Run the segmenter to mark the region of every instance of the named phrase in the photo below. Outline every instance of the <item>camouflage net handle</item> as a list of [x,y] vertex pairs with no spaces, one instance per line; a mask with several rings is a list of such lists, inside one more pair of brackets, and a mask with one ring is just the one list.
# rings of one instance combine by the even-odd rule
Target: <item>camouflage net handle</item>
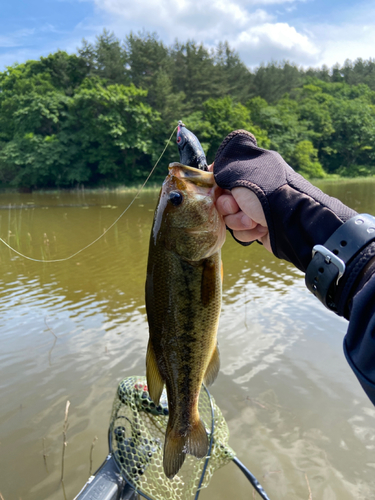
[[138,494],[149,500],[197,500],[201,489],[207,487],[214,472],[221,467],[233,460],[246,476],[262,498],[269,500],[263,489],[256,479],[235,456],[234,451],[228,446],[229,430],[223,415],[204,385],[199,398],[199,413],[206,427],[210,443],[208,455],[200,460],[188,454],[178,474],[171,480],[165,476],[163,468],[163,459],[164,439],[169,415],[167,397],[164,389],[158,406],[150,399],[145,377],[133,376],[125,379],[119,384],[113,406],[109,430],[109,447],[120,473]]

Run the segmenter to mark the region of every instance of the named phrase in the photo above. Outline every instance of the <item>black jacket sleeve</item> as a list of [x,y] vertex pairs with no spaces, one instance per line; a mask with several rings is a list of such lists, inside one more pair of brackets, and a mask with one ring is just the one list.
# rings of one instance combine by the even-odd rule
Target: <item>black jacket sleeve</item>
[[373,269],[368,273],[369,279],[364,285],[360,285],[352,300],[351,310],[348,329],[344,341],[344,352],[347,360],[357,377],[364,390],[375,406],[375,273]]

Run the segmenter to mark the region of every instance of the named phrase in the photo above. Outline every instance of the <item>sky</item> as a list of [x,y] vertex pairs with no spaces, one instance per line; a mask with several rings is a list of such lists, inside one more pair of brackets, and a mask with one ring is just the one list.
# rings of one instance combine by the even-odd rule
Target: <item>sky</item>
[[254,68],[263,63],[286,60],[304,67],[320,67],[324,64],[330,67],[337,63],[342,64],[346,59],[375,58],[375,2],[370,1],[328,0],[0,0],[0,71],[11,65],[50,54],[59,49],[72,53],[76,52],[83,38],[92,42],[105,28],[113,32],[122,41],[130,31],[137,32],[141,31],[156,32],[161,40],[169,45],[177,39],[181,42],[192,40],[203,43],[207,47],[215,47],[219,41],[227,41],[249,67]]

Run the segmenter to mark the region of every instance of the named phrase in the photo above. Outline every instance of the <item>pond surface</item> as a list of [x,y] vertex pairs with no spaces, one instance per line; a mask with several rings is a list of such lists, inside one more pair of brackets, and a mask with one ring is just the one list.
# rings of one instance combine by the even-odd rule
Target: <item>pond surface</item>
[[[70,260],[58,263],[39,263],[25,260],[0,244],[1,277],[0,306],[0,490],[4,500],[60,500],[64,499],[60,484],[63,424],[66,401],[70,400],[68,439],[65,458],[65,482],[67,498],[73,499],[88,478],[90,449],[94,436],[98,437],[93,453],[93,470],[100,465],[107,453],[107,429],[113,400],[118,382],[125,377],[145,373],[145,356],[148,334],[144,303],[144,287],[149,235],[158,192],[144,192],[119,222],[97,243]],[[257,244],[244,248],[234,242],[229,235],[223,249],[224,277],[224,299],[218,334],[221,354],[221,371],[211,390],[229,425],[231,445],[240,459],[260,481],[271,499],[367,500],[375,498],[375,411],[345,360],[341,345],[348,323],[326,310],[305,288],[303,275],[286,262],[279,261]],[[0,236],[21,252],[36,259],[59,259],[72,254],[92,241],[119,216],[132,198],[132,193],[73,193],[0,195]],[[230,464],[216,473],[208,489],[202,492],[200,499],[254,499],[250,485],[234,465]],[[320,187],[360,212],[375,213],[375,181],[323,183]]]

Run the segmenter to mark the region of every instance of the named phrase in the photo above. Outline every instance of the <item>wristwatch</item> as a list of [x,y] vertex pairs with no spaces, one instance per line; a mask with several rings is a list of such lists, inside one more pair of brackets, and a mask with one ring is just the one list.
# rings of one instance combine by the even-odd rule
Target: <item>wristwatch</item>
[[335,300],[335,291],[340,281],[347,271],[348,266],[363,249],[373,241],[375,241],[375,217],[368,214],[359,214],[350,219],[338,228],[323,245],[314,245],[312,252],[312,259],[306,270],[305,281],[307,287],[327,308],[337,313],[338,309]]

